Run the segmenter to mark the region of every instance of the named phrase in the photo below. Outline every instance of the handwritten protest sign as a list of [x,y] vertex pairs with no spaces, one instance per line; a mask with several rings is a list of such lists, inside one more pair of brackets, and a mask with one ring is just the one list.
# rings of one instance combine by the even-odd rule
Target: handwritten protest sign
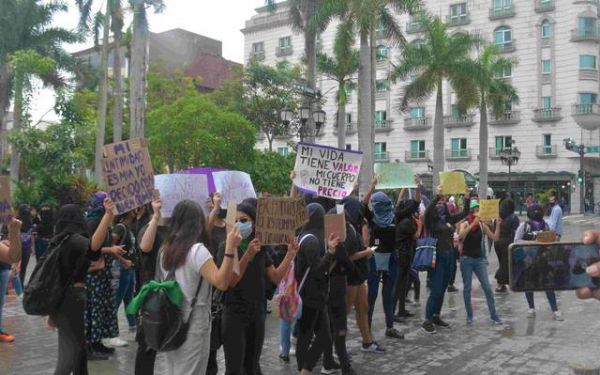
[[258,198],[256,229],[256,237],[261,241],[262,245],[275,245],[288,243],[291,238],[295,237],[296,229],[305,224],[308,220],[308,213],[302,200],[297,198],[282,197],[278,198]]
[[256,198],[256,194],[249,174],[237,171],[218,171],[212,173],[216,191],[220,193],[222,199],[221,208],[227,208],[228,204],[230,200],[239,203],[248,198]]
[[326,239],[327,237],[328,239],[330,234],[336,234],[339,238],[342,243],[346,240],[346,226],[345,213],[340,214],[331,214],[325,215],[325,223],[324,221]]
[[479,215],[481,220],[490,220],[499,218],[499,199],[484,199],[479,201]]
[[353,189],[353,184],[357,181],[360,170],[362,159],[362,153],[358,152],[311,144],[299,143],[295,166],[296,177],[294,179],[294,185],[300,190],[309,194],[327,197],[335,199],[341,199],[350,194]]
[[416,187],[413,167],[409,164],[401,163],[375,163],[375,175],[378,181],[377,188],[382,190],[404,188],[412,188]]
[[7,224],[10,220],[13,215],[12,214],[11,202],[10,177],[8,176],[0,176],[0,223]]
[[111,144],[104,146],[104,156],[102,162],[104,177],[107,187],[107,194],[112,199],[115,204],[117,213],[120,214],[130,211],[152,201],[154,188],[154,179],[150,156],[148,150],[148,142],[144,139],[134,139]]
[[162,202],[161,216],[165,218],[170,218],[176,204],[183,200],[188,199],[195,201],[201,205],[204,211],[205,215],[209,214],[206,204],[209,195],[208,188],[207,179],[205,175],[181,174],[163,174],[154,176],[154,180],[155,188],[159,190]]
[[466,184],[463,172],[439,172],[440,182],[442,189],[441,193],[446,195],[455,194],[464,194],[466,189]]

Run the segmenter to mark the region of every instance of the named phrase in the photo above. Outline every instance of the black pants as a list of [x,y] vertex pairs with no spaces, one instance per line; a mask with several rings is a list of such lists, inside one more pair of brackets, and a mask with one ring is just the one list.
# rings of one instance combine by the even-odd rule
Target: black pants
[[50,315],[51,318],[58,330],[58,359],[54,375],[88,375],[87,365],[86,338],[84,320],[84,315],[86,303],[86,291],[84,287],[70,287],[66,292],[64,300],[56,312]]
[[449,285],[454,285],[456,277],[458,267],[457,266],[459,259],[460,258],[458,250],[455,248],[453,248],[454,256],[454,260],[452,272],[449,283]]
[[400,314],[406,311],[406,297],[409,289],[410,277],[411,257],[411,253],[399,252],[398,273],[398,277],[396,282],[395,295],[395,300],[397,304],[398,308],[397,314]]
[[19,274],[19,278],[23,287],[25,284],[25,278],[28,265],[31,255],[31,247],[28,249],[22,249],[21,262]]
[[217,350],[213,350],[211,349],[209,353],[208,363],[207,368],[206,375],[218,375],[218,371]]
[[138,344],[135,361],[135,375],[152,375],[154,372],[154,368],[157,352],[154,350],[147,347],[142,329],[138,321],[138,330],[136,336],[136,340]]
[[261,306],[257,305],[254,307],[242,306],[225,306],[222,318],[222,336],[225,359],[225,374],[230,375],[258,375],[260,371],[259,368],[259,361],[264,339],[265,322],[261,314]]
[[322,309],[318,309],[307,306],[303,306],[302,316],[298,323],[299,327],[299,334],[297,344],[296,353],[299,371],[305,370],[312,371],[321,355],[323,354],[327,347],[331,347],[331,333],[329,323],[328,311],[326,305]]
[[508,256],[508,249],[502,245],[498,245],[496,242],[495,247],[496,254],[499,260],[499,268],[495,275],[496,280],[499,285],[509,285]]

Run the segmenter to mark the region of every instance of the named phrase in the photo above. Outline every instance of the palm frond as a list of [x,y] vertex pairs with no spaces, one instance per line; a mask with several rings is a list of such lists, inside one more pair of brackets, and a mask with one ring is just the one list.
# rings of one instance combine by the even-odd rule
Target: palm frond
[[397,21],[394,16],[387,8],[383,7],[379,13],[379,24],[382,30],[386,37],[395,43],[399,44],[403,46],[406,45],[406,40],[403,34],[402,29],[400,25]]
[[434,72],[428,70],[424,72],[419,76],[412,82],[408,84],[405,88],[400,107],[401,111],[406,111],[409,107],[410,101],[415,101],[419,102],[427,98],[432,94],[436,87],[437,80]]
[[91,8],[94,0],[76,0],[76,4],[78,8],[80,16],[79,22],[79,26],[81,30],[90,31],[91,12]]

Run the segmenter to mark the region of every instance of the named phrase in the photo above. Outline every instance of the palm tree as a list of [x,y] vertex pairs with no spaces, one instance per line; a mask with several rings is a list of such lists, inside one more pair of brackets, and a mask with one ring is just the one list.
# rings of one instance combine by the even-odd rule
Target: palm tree
[[519,99],[515,89],[510,83],[503,79],[498,77],[498,73],[508,69],[512,69],[512,61],[503,57],[498,47],[493,44],[487,44],[475,59],[466,62],[463,66],[462,72],[464,75],[457,77],[455,84],[458,90],[464,93],[459,103],[460,108],[478,107],[480,112],[479,169],[479,197],[487,197],[488,185],[488,107],[491,107],[492,115],[498,118],[504,114],[507,103],[516,103]]
[[130,138],[138,138],[144,136],[145,100],[146,100],[146,77],[148,65],[148,58],[147,51],[149,30],[146,11],[147,7],[152,7],[155,12],[161,12],[165,6],[163,0],[129,0],[131,8],[133,9],[133,18],[131,48],[131,54],[129,83],[130,99],[129,103],[130,109]]
[[[3,1],[0,17],[0,65],[0,132],[5,133],[3,121],[10,102],[11,95],[21,96],[27,87],[29,74],[39,74],[45,85],[59,86],[64,83],[58,70],[70,70],[73,66],[71,56],[61,48],[63,43],[71,43],[81,40],[78,35],[64,28],[51,26],[55,15],[67,10],[67,6],[60,2],[52,2],[46,3],[39,0],[22,0],[18,1]],[[13,184],[19,181],[19,170],[20,158],[18,152],[13,150],[11,157],[11,179]],[[16,100],[15,120],[13,127],[14,131],[20,131],[23,101]],[[37,69],[41,61],[49,62],[48,58],[53,61],[51,69]],[[14,57],[16,51],[28,51],[26,55]],[[16,72],[20,76],[14,81]]]
[[338,83],[338,89],[336,99],[338,108],[337,113],[338,148],[345,149],[346,141],[345,108],[347,100],[347,87],[352,84],[350,76],[358,71],[359,61],[359,54],[358,50],[351,49],[354,44],[354,37],[352,28],[347,28],[348,24],[340,24],[337,30],[336,39],[334,47],[334,58],[321,53],[317,54],[317,64],[318,70],[331,79]]
[[420,2],[416,0],[324,0],[322,5],[315,14],[312,21],[315,25],[328,24],[331,18],[339,18],[342,24],[346,24],[347,28],[354,30],[359,36],[360,41],[358,87],[359,148],[363,153],[363,160],[360,175],[360,188],[362,192],[367,190],[374,173],[374,156],[373,152],[374,138],[374,68],[373,64],[375,47],[373,41],[375,39],[374,34],[377,30],[393,42],[405,45],[405,40],[400,27],[392,12],[397,14],[412,13],[419,8]]
[[433,178],[434,186],[439,185],[439,172],[444,170],[443,82],[446,78],[454,90],[459,99],[468,93],[459,90],[455,82],[458,76],[465,76],[465,63],[469,57],[469,53],[474,43],[474,38],[464,33],[457,33],[449,37],[446,24],[437,17],[430,17],[424,14],[417,17],[417,22],[421,23],[424,35],[423,43],[407,45],[403,52],[402,58],[391,74],[394,81],[398,79],[405,80],[411,76],[416,75],[413,81],[406,86],[401,106],[402,110],[406,110],[412,101],[420,101],[425,99],[435,92],[436,96],[436,102],[433,135]]
[[110,28],[113,34],[113,76],[114,85],[113,96],[113,138],[114,142],[118,142],[122,140],[123,105],[123,80],[122,73],[121,52],[123,32],[122,32],[124,23],[123,18],[123,8],[120,0],[111,0],[110,2]]

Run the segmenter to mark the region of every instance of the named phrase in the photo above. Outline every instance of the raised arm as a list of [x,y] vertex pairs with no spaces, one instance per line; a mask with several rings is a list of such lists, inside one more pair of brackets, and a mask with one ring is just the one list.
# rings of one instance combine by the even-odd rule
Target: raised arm
[[208,198],[209,207],[211,207],[211,210],[209,214],[206,226],[206,232],[210,238],[210,236],[212,231],[218,218],[218,216],[221,210],[221,193],[215,192],[212,198]]
[[0,261],[6,263],[11,264],[19,262],[21,258],[22,249],[21,242],[20,233],[22,222],[17,219],[13,217],[8,225],[8,242],[4,241],[0,242]]
[[211,259],[204,264],[199,271],[202,276],[218,289],[224,291],[228,289],[233,272],[233,264],[235,253],[242,239],[239,229],[236,226],[231,230],[227,236],[224,252],[223,260],[220,267],[218,268],[213,260]]
[[140,249],[143,253],[147,253],[151,251],[153,247],[156,237],[158,226],[161,216],[160,212],[162,205],[161,199],[160,198],[153,200],[152,205],[153,210],[153,214],[151,219],[140,241]]
[[276,269],[274,266],[270,266],[266,271],[269,279],[273,284],[277,285],[285,275],[287,273],[293,259],[298,251],[299,245],[295,239],[290,243],[288,245],[288,249],[286,255],[280,265]]
[[113,202],[109,197],[104,200],[104,206],[105,212],[102,218],[91,239],[90,247],[92,251],[99,251],[104,243],[110,224],[113,223],[115,206]]
[[368,205],[370,202],[371,197],[375,190],[376,186],[378,182],[376,177],[373,177],[368,191],[367,192],[364,196],[362,202],[363,204]]

